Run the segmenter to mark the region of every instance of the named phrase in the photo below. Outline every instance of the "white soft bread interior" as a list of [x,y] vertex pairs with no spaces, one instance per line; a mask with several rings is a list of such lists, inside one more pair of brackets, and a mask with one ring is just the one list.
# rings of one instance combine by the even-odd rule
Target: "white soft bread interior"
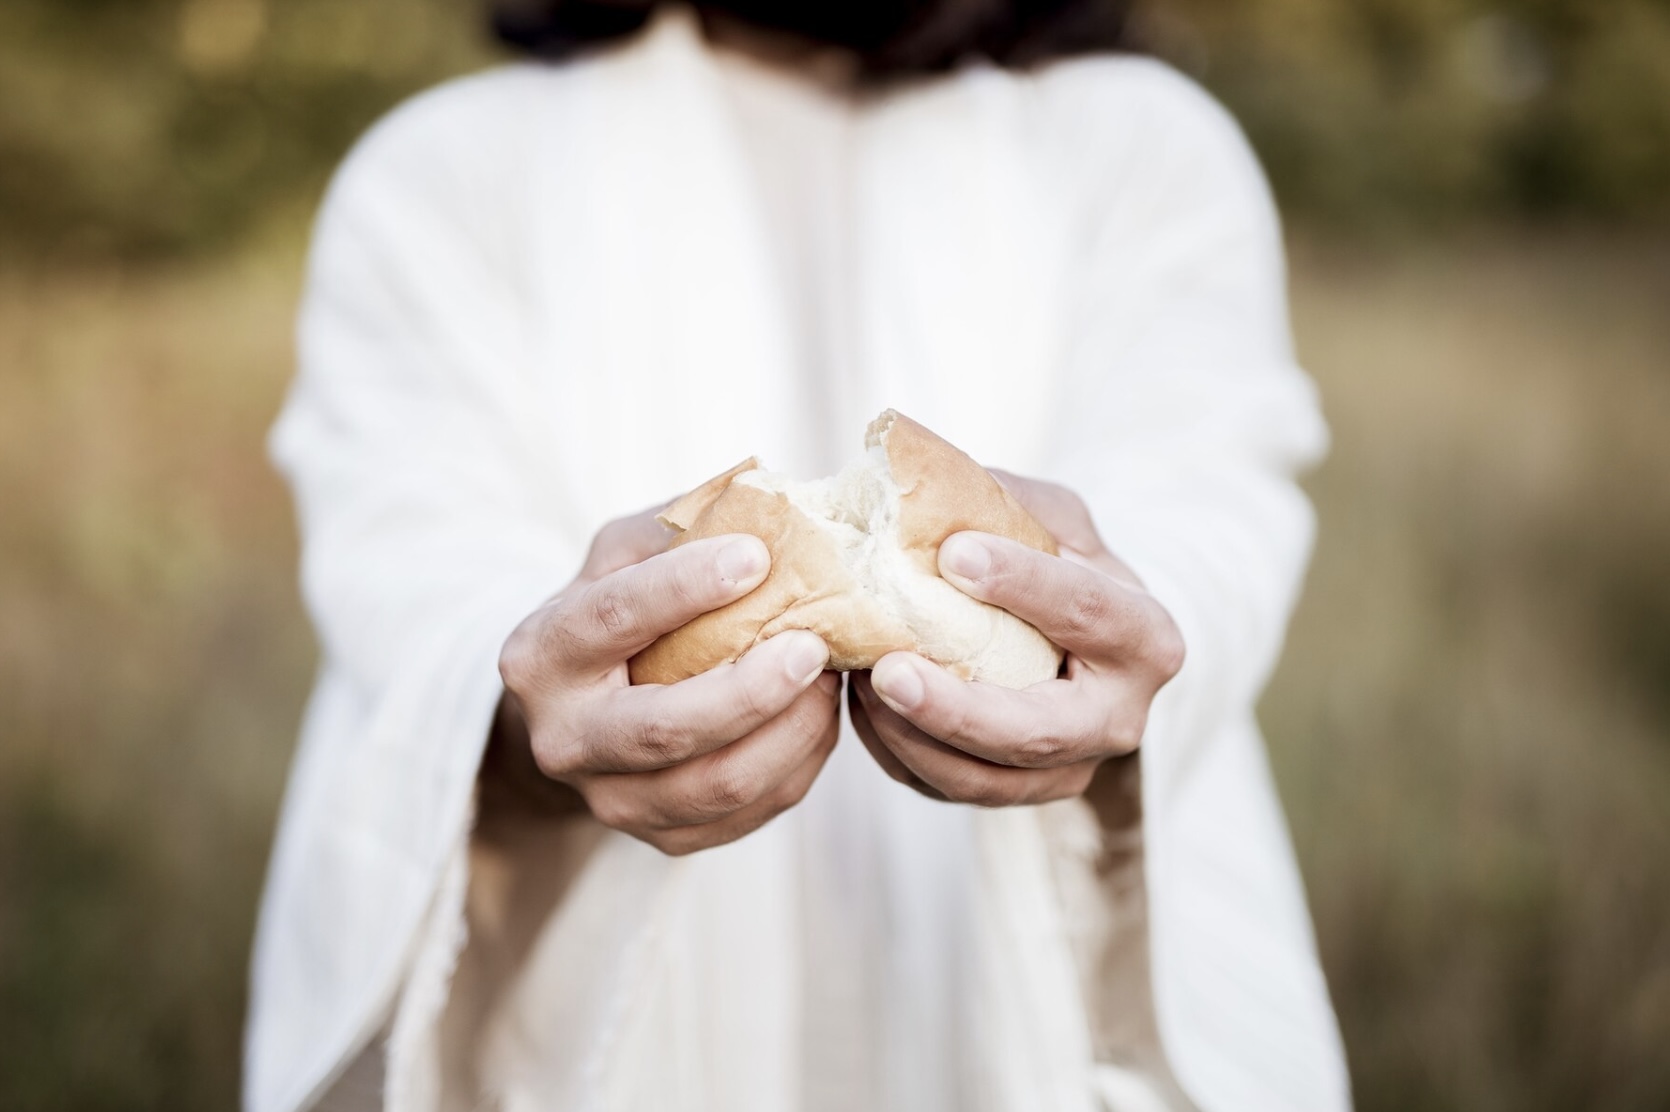
[[1055,543],[1043,527],[974,460],[917,423],[889,409],[868,426],[865,457],[831,478],[802,482],[760,469],[755,459],[744,462],[679,499],[662,514],[662,520],[680,532],[673,545],[729,533],[750,533],[764,540],[774,560],[767,580],[743,599],[701,617],[658,640],[629,662],[633,683],[673,683],[738,658],[755,644],[788,629],[810,629],[831,647],[830,668],[845,671],[868,669],[887,652],[910,649],[963,677],[1018,689],[1057,676],[1062,653],[1033,626],[1005,611],[966,596],[937,573],[937,550],[950,534],[969,529],[1001,534],[1054,555]]

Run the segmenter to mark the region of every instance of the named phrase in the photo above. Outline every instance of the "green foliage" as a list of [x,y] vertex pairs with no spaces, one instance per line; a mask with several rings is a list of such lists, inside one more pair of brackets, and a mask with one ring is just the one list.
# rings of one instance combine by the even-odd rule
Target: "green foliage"
[[[1144,0],[1136,22],[1150,48],[1204,80],[1244,120],[1290,211],[1340,224],[1446,223],[1479,217],[1661,222],[1670,216],[1670,8],[1660,0],[1364,0]],[[268,214],[308,208],[330,168],[369,122],[409,92],[492,59],[483,31],[482,0],[9,0],[0,7],[0,251],[80,256],[178,254],[223,244]]]
[[9,0],[0,7],[0,251],[84,255],[174,253],[220,244],[268,213],[311,197],[356,135],[398,99],[440,78],[479,63],[485,55],[479,6],[468,0]]
[[1660,0],[1366,0],[1149,0],[1139,24],[1156,51],[1206,81],[1240,117],[1271,171],[1284,203],[1303,214],[1344,222],[1426,223],[1481,216],[1661,222],[1670,215],[1670,8]]

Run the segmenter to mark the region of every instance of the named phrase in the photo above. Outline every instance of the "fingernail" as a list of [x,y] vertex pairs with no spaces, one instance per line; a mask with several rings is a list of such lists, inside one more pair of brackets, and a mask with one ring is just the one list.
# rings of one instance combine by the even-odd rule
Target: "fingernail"
[[871,675],[871,686],[890,703],[903,710],[913,709],[922,702],[925,692],[922,680],[912,665],[904,659],[892,658],[878,662]]
[[731,542],[720,551],[716,559],[717,568],[722,579],[734,583],[738,583],[755,578],[765,571],[769,564],[769,557],[763,542],[752,537]]
[[829,650],[820,637],[808,632],[793,632],[783,635],[791,638],[792,642],[785,659],[785,668],[791,680],[798,684],[805,684],[822,672],[829,658]]
[[944,569],[960,577],[971,580],[978,580],[986,575],[991,565],[991,554],[986,545],[970,536],[958,534],[946,540],[940,549],[939,560]]

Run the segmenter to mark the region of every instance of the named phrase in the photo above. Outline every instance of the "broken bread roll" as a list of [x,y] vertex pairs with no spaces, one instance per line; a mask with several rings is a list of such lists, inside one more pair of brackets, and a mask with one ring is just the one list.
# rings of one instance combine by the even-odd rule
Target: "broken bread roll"
[[1034,626],[998,607],[973,599],[939,576],[937,549],[953,532],[975,530],[1002,535],[1055,555],[1054,539],[987,471],[954,446],[903,415],[889,409],[868,426],[866,458],[833,477],[803,483],[766,471],[752,458],[683,496],[659,517],[679,533],[672,546],[725,534],[746,532],[764,540],[773,561],[766,581],[748,595],[661,637],[628,662],[632,683],[673,683],[737,659],[753,646],[783,631],[806,628],[820,635],[830,648],[829,669],[866,670],[889,651],[913,650],[961,677],[1019,689],[1057,676],[1063,654]]

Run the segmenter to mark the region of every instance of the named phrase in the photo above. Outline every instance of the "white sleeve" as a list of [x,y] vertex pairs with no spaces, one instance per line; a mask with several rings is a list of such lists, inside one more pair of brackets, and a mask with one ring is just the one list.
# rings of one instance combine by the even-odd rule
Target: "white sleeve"
[[[1327,438],[1313,385],[1295,361],[1288,327],[1282,242],[1275,210],[1256,161],[1229,116],[1181,78],[1167,75],[1146,107],[1154,117],[1145,130],[1155,134],[1090,242],[1091,266],[1070,359],[1057,469],[1088,500],[1108,547],[1133,567],[1184,629],[1189,654],[1184,673],[1172,686],[1176,730],[1199,742],[1229,715],[1246,713],[1273,667],[1309,554],[1312,512],[1294,477],[1321,457]],[[1167,776],[1186,767],[1188,753],[1173,752],[1157,763]]]
[[1230,117],[1191,83],[1154,63],[1127,63],[1112,77],[1141,86],[1117,97],[1118,111],[1140,117],[1117,130],[1138,137],[1102,167],[1108,195],[1090,237],[1052,476],[1083,495],[1110,550],[1130,564],[1179,624],[1188,652],[1183,671],[1156,700],[1141,754],[1142,861],[1148,899],[1148,946],[1159,1031],[1169,1063],[1191,1098],[1204,1109],[1344,1108],[1349,1101],[1338,1037],[1316,956],[1300,882],[1252,714],[1277,657],[1313,542],[1312,512],[1295,476],[1322,456],[1327,440],[1313,385],[1295,363],[1288,323],[1282,243],[1275,210],[1258,165]]
[[392,994],[408,970],[416,931],[465,845],[476,769],[500,692],[497,652],[512,627],[574,573],[584,544],[553,509],[518,418],[528,360],[511,263],[494,252],[510,240],[471,174],[507,160],[472,148],[503,138],[470,130],[472,85],[422,97],[373,131],[339,173],[318,223],[299,331],[299,372],[271,440],[274,458],[293,486],[299,510],[304,597],[321,641],[323,662],[280,824],[256,946],[247,1052],[245,1106],[257,1111],[294,1108],[314,1094],[385,1018]]

